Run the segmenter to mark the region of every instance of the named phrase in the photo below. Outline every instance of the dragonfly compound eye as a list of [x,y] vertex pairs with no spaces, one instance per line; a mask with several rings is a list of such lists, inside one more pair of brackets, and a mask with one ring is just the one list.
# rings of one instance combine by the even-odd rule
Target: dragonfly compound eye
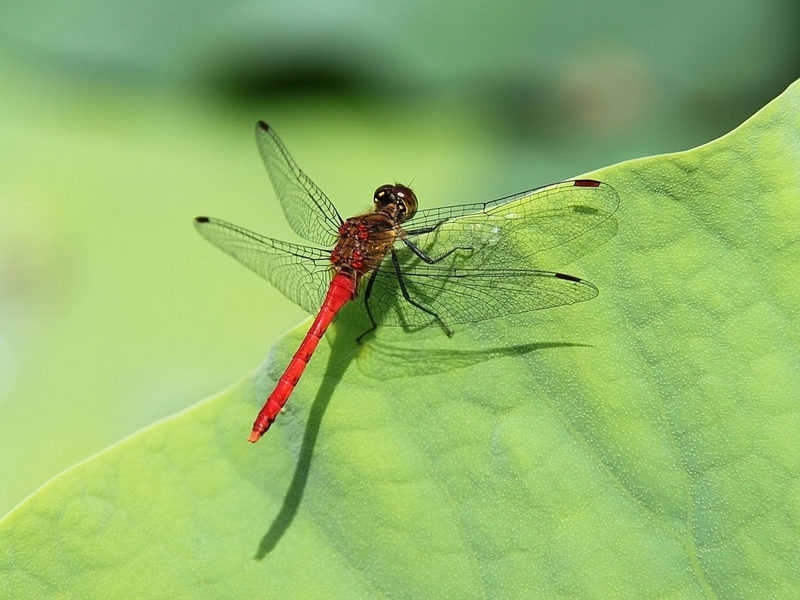
[[415,194],[407,187],[400,184],[386,185],[380,187],[376,190],[374,202],[376,212],[388,207],[390,212],[401,222],[409,219],[416,213],[417,205],[417,200]]
[[392,186],[387,184],[377,188],[374,194],[374,204],[378,207],[382,207],[393,202],[394,198],[392,192]]
[[417,198],[413,191],[409,188],[402,185],[398,184],[394,186],[394,192],[397,199],[398,211],[398,216],[401,221],[411,219],[415,214],[417,210]]

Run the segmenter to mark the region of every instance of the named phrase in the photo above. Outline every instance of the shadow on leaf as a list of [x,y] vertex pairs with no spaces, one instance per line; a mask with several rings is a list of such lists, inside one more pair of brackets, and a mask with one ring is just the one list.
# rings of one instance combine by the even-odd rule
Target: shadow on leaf
[[587,345],[574,343],[532,343],[475,350],[459,350],[451,340],[444,340],[454,347],[437,349],[389,344],[378,340],[359,346],[354,340],[365,327],[365,321],[354,311],[343,311],[330,333],[335,333],[322,381],[309,411],[297,463],[280,510],[262,539],[254,558],[260,560],[273,551],[295,518],[305,490],[314,450],[324,414],[335,390],[351,363],[356,360],[360,371],[368,376],[387,380],[413,376],[420,373],[431,375],[474,365],[490,360],[507,357],[519,357],[532,352],[544,349]]
[[590,346],[585,344],[563,342],[533,343],[473,350],[445,349],[418,349],[406,346],[375,342],[358,355],[357,364],[360,371],[368,377],[380,379],[396,379],[415,376],[421,374],[434,375],[468,367],[491,360],[508,357],[520,357],[535,351],[554,348],[582,346]]
[[309,411],[297,463],[291,481],[280,510],[262,539],[254,558],[260,561],[274,549],[291,524],[298,510],[306,485],[315,445],[323,417],[333,393],[347,369],[361,348],[355,342],[356,333],[363,324],[357,325],[347,319],[343,325],[332,327],[328,335],[335,333],[323,379]]

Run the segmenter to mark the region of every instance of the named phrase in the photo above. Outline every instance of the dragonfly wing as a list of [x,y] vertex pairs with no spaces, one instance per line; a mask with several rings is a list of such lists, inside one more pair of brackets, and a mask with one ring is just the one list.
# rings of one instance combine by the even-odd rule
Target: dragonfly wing
[[404,224],[410,239],[428,256],[435,258],[454,248],[471,248],[470,252],[455,252],[451,264],[459,257],[458,265],[475,268],[517,268],[536,253],[554,248],[572,240],[597,227],[615,212],[619,204],[617,193],[610,185],[598,181],[585,179],[565,181],[488,202],[430,209],[418,212],[408,223]]
[[258,122],[255,131],[258,148],[288,222],[296,233],[307,240],[326,246],[332,246],[336,239],[338,227],[343,221],[332,202],[296,164],[281,141],[270,126],[263,122]]
[[[450,268],[422,265],[402,271],[403,284],[410,297],[417,303],[434,312],[448,325],[475,322],[505,316],[581,302],[594,298],[599,292],[593,284],[575,277],[559,273],[535,270],[511,269],[476,269]],[[391,262],[387,260],[370,275],[375,278],[369,299],[370,310],[379,324],[409,327],[434,326],[440,325],[434,317],[405,299],[400,282]]]
[[322,304],[331,280],[330,252],[322,249],[289,243],[263,236],[227,222],[206,217],[198,217],[195,221],[195,226],[199,233],[210,242],[268,281],[288,298],[312,314],[317,312]]

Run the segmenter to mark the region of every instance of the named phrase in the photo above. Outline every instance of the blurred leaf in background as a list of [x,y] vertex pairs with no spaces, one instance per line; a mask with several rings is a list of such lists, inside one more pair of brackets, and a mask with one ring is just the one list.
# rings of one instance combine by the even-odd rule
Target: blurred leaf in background
[[215,214],[277,237],[291,239],[251,140],[252,123],[263,118],[276,126],[300,163],[347,214],[367,207],[376,184],[392,180],[412,181],[427,205],[481,201],[563,178],[627,158],[689,147],[726,132],[782,90],[798,72],[797,4],[791,1],[646,4],[553,1],[470,7],[445,3],[318,3],[72,2],[7,0],[0,21],[0,121],[5,140],[0,149],[0,475],[0,514],[56,472],[144,425],[226,385],[258,363],[276,338],[304,315],[273,290],[202,243],[189,224],[197,213]]

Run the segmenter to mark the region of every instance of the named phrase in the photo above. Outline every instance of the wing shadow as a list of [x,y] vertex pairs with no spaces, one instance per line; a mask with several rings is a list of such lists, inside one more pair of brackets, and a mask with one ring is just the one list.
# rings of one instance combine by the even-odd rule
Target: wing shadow
[[356,359],[359,370],[371,377],[386,379],[409,377],[421,371],[427,374],[441,373],[504,357],[519,357],[535,351],[562,347],[583,346],[587,344],[561,342],[553,343],[534,343],[474,350],[442,349],[431,349],[419,350],[409,346],[396,345],[374,340],[363,346],[356,345],[355,338],[367,327],[364,320],[354,309],[343,313],[335,326],[335,335],[322,381],[310,408],[297,461],[291,481],[286,491],[282,505],[260,542],[254,557],[257,561],[262,560],[275,549],[295,518],[304,494],[320,427],[332,395],[351,363]]

